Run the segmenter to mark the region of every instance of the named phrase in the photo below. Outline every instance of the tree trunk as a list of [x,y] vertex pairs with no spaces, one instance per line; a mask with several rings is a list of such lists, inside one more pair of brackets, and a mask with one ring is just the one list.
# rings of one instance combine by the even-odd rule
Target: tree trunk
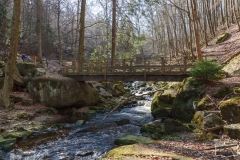
[[14,0],[13,14],[12,19],[11,31],[10,44],[10,52],[7,58],[6,70],[5,71],[4,85],[1,91],[0,92],[0,107],[9,107],[10,105],[10,93],[13,87],[13,77],[15,70],[15,64],[17,56],[18,49],[18,45],[19,27],[20,23],[21,5],[21,1],[19,0]]
[[114,67],[116,62],[116,14],[117,0],[113,0],[112,5],[113,8],[112,13],[112,46],[111,61],[111,66]]
[[191,0],[191,4],[193,17],[194,25],[195,36],[196,42],[196,47],[198,58],[198,60],[202,60],[203,59],[202,54],[200,43],[200,39],[199,28],[198,24],[197,9],[196,0]]
[[41,10],[42,6],[42,2],[41,1],[43,0],[37,0],[37,32],[38,42],[38,46],[37,50],[38,58],[39,62],[42,63],[42,44],[41,37],[42,33],[41,28],[41,12],[42,14]]
[[58,41],[59,47],[58,45],[59,49],[59,63],[61,66],[62,62],[62,48],[61,39],[60,24],[60,17],[61,11],[60,4],[60,0],[58,0],[58,8],[57,19],[57,23],[58,37]]
[[237,11],[235,7],[235,3],[234,0],[232,0],[232,6],[234,14],[235,20],[238,26],[238,31],[240,31],[240,25],[237,14]]
[[78,58],[78,73],[82,71],[83,62],[84,50],[84,41],[85,25],[85,12],[86,4],[86,0],[82,0],[81,7],[80,23],[80,30],[79,43]]

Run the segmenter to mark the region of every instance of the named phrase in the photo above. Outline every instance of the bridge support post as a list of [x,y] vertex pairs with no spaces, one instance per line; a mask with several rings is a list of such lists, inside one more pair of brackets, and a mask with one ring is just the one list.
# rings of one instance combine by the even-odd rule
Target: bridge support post
[[144,58],[144,80],[145,82],[147,78],[146,77],[146,69],[147,71],[146,64],[146,58]]
[[164,57],[161,58],[162,64],[162,68],[161,71],[162,69],[162,74],[166,73],[165,72],[165,61]]

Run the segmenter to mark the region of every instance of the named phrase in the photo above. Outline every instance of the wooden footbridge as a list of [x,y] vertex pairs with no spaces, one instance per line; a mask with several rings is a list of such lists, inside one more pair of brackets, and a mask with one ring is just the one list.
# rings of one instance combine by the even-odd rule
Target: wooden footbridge
[[181,58],[176,61],[170,61],[164,58],[158,59],[146,59],[138,60],[130,59],[116,60],[115,66],[111,66],[110,62],[104,61],[94,61],[84,62],[81,71],[77,72],[71,67],[72,65],[68,66],[65,62],[64,72],[65,76],[72,78],[78,81],[181,81],[188,76],[188,72],[193,66],[192,62],[189,61],[185,58]]

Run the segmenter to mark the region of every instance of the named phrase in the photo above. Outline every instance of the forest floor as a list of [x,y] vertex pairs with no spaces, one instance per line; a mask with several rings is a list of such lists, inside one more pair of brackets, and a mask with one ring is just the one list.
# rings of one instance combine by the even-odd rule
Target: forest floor
[[[240,152],[238,152],[238,145],[228,149],[218,149],[214,147],[225,145],[233,144],[237,144],[238,142],[230,139],[224,135],[219,135],[218,140],[206,141],[199,141],[199,134],[193,133],[183,133],[185,134],[180,134],[177,140],[163,140],[155,143],[151,145],[152,149],[156,150],[160,152],[169,153],[173,153],[178,155],[190,157],[194,159],[237,159],[237,156],[232,156],[228,157],[228,155],[236,155]],[[3,132],[2,128],[9,129],[14,125],[20,124],[23,125],[27,125],[32,121],[38,124],[51,125],[61,122],[67,121],[69,113],[72,112],[68,109],[58,110],[50,109],[38,103],[34,104],[35,105],[24,106],[19,102],[15,104],[14,109],[11,110],[7,109],[0,109],[0,133]],[[206,46],[202,47],[203,55],[212,59],[220,61],[222,63],[231,57],[232,59],[236,53],[240,48],[240,32],[238,32],[237,26],[232,26],[228,30],[224,31],[231,34],[227,41],[223,42],[219,44],[215,44],[215,39],[209,42],[209,46],[205,47]],[[240,75],[236,75],[233,77],[226,78],[220,81],[231,87],[233,83],[240,83]],[[49,66],[47,69],[47,76],[60,76],[56,74],[51,74],[52,72],[60,67],[55,61],[49,62]],[[31,95],[23,92],[19,95],[18,91],[11,94],[13,95],[27,99],[32,99]],[[169,159],[155,156],[145,157],[146,159],[151,159],[155,160],[162,159]],[[19,121],[19,113],[22,113],[26,115],[25,119]],[[132,158],[135,160],[137,155],[132,155]],[[206,148],[211,148],[213,149],[206,150]],[[145,158],[143,157],[139,155],[140,158]],[[240,63],[238,67],[240,68]],[[54,114],[49,114],[51,112]]]

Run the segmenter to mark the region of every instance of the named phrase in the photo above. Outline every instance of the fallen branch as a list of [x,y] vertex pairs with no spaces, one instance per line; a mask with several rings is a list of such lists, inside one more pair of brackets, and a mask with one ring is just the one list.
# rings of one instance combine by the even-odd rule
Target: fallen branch
[[203,149],[204,150],[211,150],[220,149],[224,149],[237,146],[240,144],[231,144],[229,145],[223,146],[219,146],[211,147]]
[[205,129],[202,129],[202,133],[205,134],[207,133],[205,132],[215,131],[213,130],[223,129],[224,125],[219,126]]

